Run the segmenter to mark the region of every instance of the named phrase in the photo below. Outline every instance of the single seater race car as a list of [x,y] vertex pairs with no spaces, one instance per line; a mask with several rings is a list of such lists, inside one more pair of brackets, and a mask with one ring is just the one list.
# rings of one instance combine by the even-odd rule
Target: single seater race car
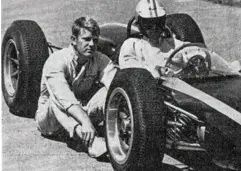
[[[111,163],[116,171],[161,170],[164,153],[168,152],[168,149],[177,150],[205,151],[211,155],[215,163],[224,168],[240,170],[241,152],[241,72],[240,62],[235,61],[238,67],[234,68],[225,60],[206,47],[201,31],[196,23],[189,15],[181,13],[167,15],[167,26],[177,38],[188,43],[174,50],[167,61],[165,67],[156,67],[161,76],[155,78],[151,72],[144,68],[125,68],[118,71],[108,91],[105,108],[105,137]],[[41,72],[44,63],[53,49],[62,49],[47,42],[43,32],[36,22],[27,20],[19,20],[13,22],[4,35],[2,46],[2,89],[5,100],[11,112],[18,115],[27,116],[32,116],[35,112],[40,89]],[[140,37],[138,29],[133,25],[135,17],[132,17],[127,25],[118,23],[108,23],[101,26],[101,33],[98,50],[107,55],[117,64],[121,45],[128,37]]]

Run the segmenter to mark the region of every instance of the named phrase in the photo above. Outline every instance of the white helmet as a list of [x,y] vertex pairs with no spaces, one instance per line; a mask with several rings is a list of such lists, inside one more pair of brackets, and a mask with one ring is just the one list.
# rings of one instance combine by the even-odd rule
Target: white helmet
[[140,0],[137,5],[136,7],[136,11],[137,15],[143,18],[155,18],[162,17],[166,15],[166,12],[161,2],[157,0]]
[[160,36],[164,37],[168,37],[170,36],[170,32],[168,28],[167,28],[165,24],[166,22],[166,12],[164,7],[160,0],[140,0],[137,5],[136,8],[136,14],[135,16],[136,22],[139,26],[139,28],[142,33],[143,34],[148,36],[146,31],[154,27],[158,27],[156,28],[161,32]]

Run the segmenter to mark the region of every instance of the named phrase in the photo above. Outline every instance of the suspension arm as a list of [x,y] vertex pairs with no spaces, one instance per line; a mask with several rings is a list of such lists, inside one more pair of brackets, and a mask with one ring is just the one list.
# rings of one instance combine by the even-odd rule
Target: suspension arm
[[50,50],[52,54],[54,52],[53,49],[61,50],[63,48],[61,47],[60,47],[53,45],[49,42],[48,43],[48,47]]
[[200,120],[193,114],[191,114],[191,113],[184,110],[178,107],[173,105],[170,103],[166,101],[164,101],[164,105],[165,104],[170,107],[184,114],[192,119],[196,121],[200,124],[204,124],[204,122]]

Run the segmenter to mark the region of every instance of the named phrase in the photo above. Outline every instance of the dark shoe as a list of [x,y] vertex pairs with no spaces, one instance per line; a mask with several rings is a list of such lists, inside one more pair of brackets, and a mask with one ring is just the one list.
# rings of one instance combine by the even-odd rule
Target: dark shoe
[[110,162],[109,155],[107,151],[106,153],[105,153],[95,159],[98,161],[101,162]]
[[76,151],[77,152],[86,152],[87,154],[87,149],[84,145],[80,139],[76,139],[70,138],[67,142],[67,146],[72,149]]

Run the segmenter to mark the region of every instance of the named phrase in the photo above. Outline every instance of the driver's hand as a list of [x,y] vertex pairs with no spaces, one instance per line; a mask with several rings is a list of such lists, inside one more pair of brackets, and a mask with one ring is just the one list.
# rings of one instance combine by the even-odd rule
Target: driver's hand
[[166,76],[170,77],[174,76],[174,72],[169,68],[168,67],[156,66],[155,69],[159,72],[160,76]]
[[91,122],[85,122],[87,123],[83,123],[82,125],[77,126],[76,130],[75,130],[78,137],[82,140],[86,147],[91,147],[95,137],[96,133],[96,131],[94,127]]
[[189,59],[189,56],[185,55],[181,54],[183,53],[179,53],[175,55],[172,59],[172,64],[173,64],[178,67],[182,68],[186,67],[187,64]]

